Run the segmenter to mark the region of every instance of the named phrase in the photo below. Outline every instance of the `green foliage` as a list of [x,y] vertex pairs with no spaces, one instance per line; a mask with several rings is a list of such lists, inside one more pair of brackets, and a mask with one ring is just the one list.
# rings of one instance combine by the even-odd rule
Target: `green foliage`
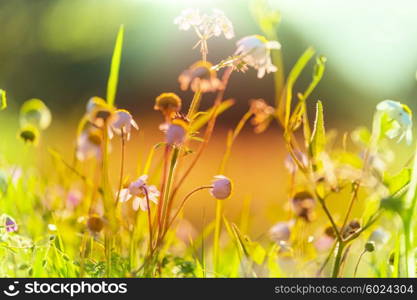
[[2,89],[0,89],[0,110],[3,110],[7,108],[7,102],[6,91]]
[[121,62],[124,31],[124,27],[125,26],[121,25],[118,32],[113,53],[111,63],[110,71],[108,79],[107,88],[107,94],[106,98],[109,105],[113,106],[115,102],[116,95],[118,82],[119,78],[119,71]]
[[323,109],[322,102],[318,101],[316,105],[316,116],[314,124],[314,127],[311,139],[310,146],[310,151],[312,158],[316,159],[317,160],[319,158],[319,154],[325,150],[326,141],[324,124]]

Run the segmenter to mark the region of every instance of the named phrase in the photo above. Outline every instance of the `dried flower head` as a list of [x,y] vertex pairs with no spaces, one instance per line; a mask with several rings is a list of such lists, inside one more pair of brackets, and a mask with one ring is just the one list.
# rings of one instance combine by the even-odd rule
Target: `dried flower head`
[[295,194],[291,202],[292,204],[292,208],[296,216],[301,218],[308,222],[310,222],[314,219],[315,215],[314,209],[315,207],[315,201],[311,193],[304,191]]
[[94,215],[89,216],[87,220],[87,227],[92,233],[96,234],[100,232],[104,227],[104,222],[102,218],[98,215],[96,214],[92,214]]
[[221,82],[217,77],[217,73],[213,67],[211,63],[204,61],[198,61],[192,65],[180,75],[178,79],[180,86],[182,90],[186,90],[190,87],[194,92],[199,91],[204,92],[213,92],[224,87]]
[[248,36],[241,39],[237,42],[237,49],[234,55],[237,55],[248,65],[258,70],[257,78],[262,78],[266,73],[275,72],[277,71],[277,67],[273,65],[271,60],[270,51],[274,49],[280,49],[281,45],[276,41],[268,41],[265,37],[258,35],[251,35],[253,36]]
[[355,220],[350,221],[345,228],[342,229],[342,234],[343,238],[349,237],[350,236],[358,231],[361,227],[361,226],[358,220],[354,219]]
[[232,190],[232,183],[230,179],[222,175],[215,175],[214,178],[211,190],[210,191],[211,194],[214,198],[222,200],[230,197]]
[[272,106],[270,106],[266,103],[264,99],[254,99],[250,101],[250,110],[252,111],[253,115],[252,121],[251,122],[253,126],[254,124],[254,129],[255,133],[260,133],[266,130],[268,127],[273,117],[275,110]]
[[173,93],[161,93],[155,100],[155,102],[154,109],[160,111],[165,116],[166,120],[170,120],[172,117],[174,115],[181,110],[182,101],[181,99],[177,94]]

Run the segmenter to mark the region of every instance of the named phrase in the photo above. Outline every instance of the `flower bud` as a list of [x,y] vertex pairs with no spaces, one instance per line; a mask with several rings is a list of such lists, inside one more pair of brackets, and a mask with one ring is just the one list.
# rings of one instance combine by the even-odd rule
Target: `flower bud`
[[365,251],[369,252],[373,252],[375,249],[375,243],[372,241],[368,241],[365,245]]
[[230,180],[226,177],[222,175],[217,175],[215,176],[214,177],[213,186],[210,191],[211,194],[214,198],[219,199],[225,199],[229,197],[230,197],[232,189],[232,184]]

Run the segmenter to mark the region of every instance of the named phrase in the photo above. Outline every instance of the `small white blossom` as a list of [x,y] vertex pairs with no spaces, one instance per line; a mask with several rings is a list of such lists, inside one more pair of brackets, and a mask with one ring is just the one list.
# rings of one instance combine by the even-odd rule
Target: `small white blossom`
[[130,139],[131,131],[131,127],[134,127],[137,131],[139,128],[137,124],[133,119],[132,116],[128,111],[120,109],[121,110],[117,110],[114,114],[114,119],[112,122],[111,127],[114,132],[118,135],[122,135],[122,129],[124,134],[126,135],[126,139],[128,140]]
[[201,17],[198,9],[194,9],[190,8],[182,11],[180,15],[174,19],[174,24],[179,25],[179,29],[182,30],[189,30],[191,27],[200,25],[201,21]]
[[291,230],[290,229],[290,224],[287,222],[277,222],[269,231],[270,238],[274,241],[274,242],[279,243],[282,241],[288,241],[290,237]]
[[148,204],[147,196],[151,202],[158,204],[158,197],[161,195],[157,188],[153,185],[149,186],[147,183],[148,175],[142,175],[135,181],[130,184],[128,188],[123,189],[120,191],[119,200],[121,202],[125,202],[132,198],[132,206],[135,211],[141,208],[141,210],[146,211],[149,209]]
[[398,143],[405,137],[407,144],[410,144],[412,140],[412,113],[409,107],[397,101],[389,100],[385,100],[377,104],[376,108],[378,112],[384,114],[388,117],[391,122],[391,128],[385,133],[388,138],[393,139],[398,137]]
[[214,198],[219,199],[225,199],[229,197],[231,193],[232,189],[232,184],[229,178],[226,177],[222,175],[216,175],[218,176],[214,176],[213,186],[210,191],[211,194]]
[[239,55],[244,62],[248,65],[258,70],[257,78],[262,78],[266,73],[275,72],[277,71],[277,67],[272,64],[270,53],[271,49],[280,49],[281,45],[276,41],[268,41],[265,37],[258,35],[251,35],[253,36],[248,36],[241,39],[237,42],[237,49],[234,55]]
[[166,142],[171,145],[178,145],[183,143],[185,139],[187,133],[185,124],[182,123],[184,122],[175,122],[167,124],[166,131]]
[[223,33],[226,39],[230,39],[234,37],[234,31],[232,23],[225,15],[224,12],[218,9],[213,9],[213,13],[211,15],[205,14],[201,15],[198,9],[192,9],[190,8],[183,11],[179,16],[174,19],[174,24],[179,25],[179,29],[186,31],[194,27],[200,39],[206,40],[214,36],[218,37]]
[[76,156],[78,160],[83,161],[90,158],[94,157],[97,159],[101,159],[101,150],[102,134],[99,129],[95,129],[87,128],[79,135],[77,139],[77,143]]

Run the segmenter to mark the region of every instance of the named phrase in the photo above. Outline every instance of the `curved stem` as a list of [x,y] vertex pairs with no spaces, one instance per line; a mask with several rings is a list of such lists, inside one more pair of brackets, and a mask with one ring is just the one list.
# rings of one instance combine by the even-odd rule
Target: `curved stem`
[[359,257],[356,265],[355,268],[353,276],[355,278],[357,274],[358,268],[361,260],[363,256],[366,252],[366,250],[363,250]]
[[184,198],[176,212],[166,227],[165,233],[167,232],[169,228],[173,223],[183,208],[187,200],[195,193],[201,190],[206,189],[212,188],[214,186],[202,186],[197,188],[196,188],[187,194]]

